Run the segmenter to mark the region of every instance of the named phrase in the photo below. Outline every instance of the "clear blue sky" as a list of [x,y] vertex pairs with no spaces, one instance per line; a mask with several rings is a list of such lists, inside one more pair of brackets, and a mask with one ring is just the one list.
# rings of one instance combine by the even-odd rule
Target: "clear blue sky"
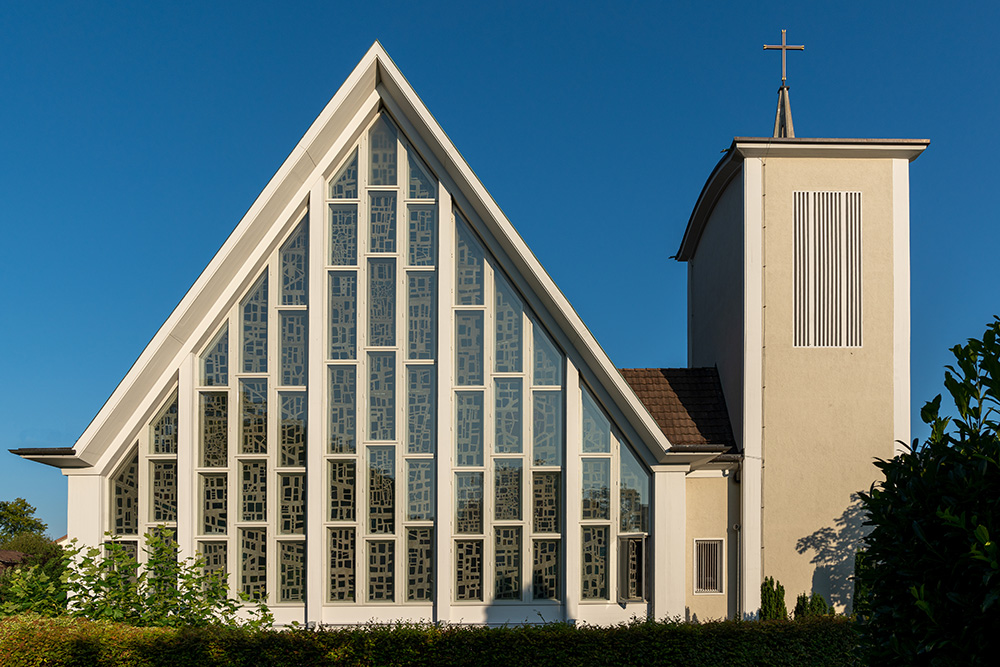
[[[997,3],[947,8],[940,2],[863,3],[842,1],[825,3],[574,3],[192,2],[6,2],[0,10],[0,223],[2,231],[0,346],[0,447],[71,446],[330,97],[376,38],[384,46],[618,366],[685,366],[686,267],[671,260],[700,187],[733,137],[771,134],[781,58],[760,45],[780,41],[780,28],[807,51],[789,54],[789,79],[797,136],[930,138],[933,144],[911,168],[912,310],[912,386],[915,436],[925,435],[917,416],[921,403],[939,393],[948,347],[980,332],[1000,306],[996,157],[1000,129],[1000,52],[995,45],[1000,13]],[[65,532],[65,482],[59,471],[1,452],[0,501],[22,496],[37,507],[54,537]]]

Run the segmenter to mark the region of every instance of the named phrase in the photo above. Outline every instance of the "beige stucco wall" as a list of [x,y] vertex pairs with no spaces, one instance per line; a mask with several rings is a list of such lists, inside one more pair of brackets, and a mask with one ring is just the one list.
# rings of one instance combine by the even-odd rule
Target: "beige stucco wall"
[[[851,510],[852,494],[867,489],[878,473],[871,460],[893,455],[893,259],[892,162],[887,159],[844,159],[770,158],[763,166],[764,217],[763,246],[764,269],[763,366],[763,499],[762,522],[764,576],[775,576],[785,587],[790,610],[799,592],[818,591],[843,609],[851,596],[854,545],[862,530],[860,513]],[[793,191],[862,191],[863,346],[859,348],[793,348]]]
[[[738,559],[738,532],[733,528],[740,523],[739,500],[739,488],[734,472],[713,471],[708,477],[697,476],[704,473],[692,473],[686,480],[686,597],[686,619],[706,620],[733,617],[736,613],[736,587]],[[723,594],[694,594],[694,539],[724,539],[726,561]]]

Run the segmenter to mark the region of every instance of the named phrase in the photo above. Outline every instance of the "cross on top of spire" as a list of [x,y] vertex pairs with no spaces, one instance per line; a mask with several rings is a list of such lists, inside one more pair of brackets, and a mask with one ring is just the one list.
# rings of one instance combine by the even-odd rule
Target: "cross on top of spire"
[[782,41],[781,45],[764,45],[763,50],[781,50],[782,60],[782,87],[786,87],[786,54],[788,50],[804,50],[804,45],[786,45],[786,29],[781,29]]

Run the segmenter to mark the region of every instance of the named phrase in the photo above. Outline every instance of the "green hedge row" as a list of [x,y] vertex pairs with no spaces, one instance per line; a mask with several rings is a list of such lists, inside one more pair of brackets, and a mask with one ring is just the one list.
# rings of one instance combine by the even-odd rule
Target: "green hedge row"
[[858,641],[853,622],[842,617],[826,617],[797,622],[712,622],[701,624],[647,622],[609,627],[578,627],[562,624],[494,628],[476,627],[439,627],[431,625],[366,626],[324,631],[256,631],[225,627],[171,629],[163,628],[136,628],[104,622],[22,615],[0,620],[0,664],[6,667],[79,665],[115,667],[224,665],[229,666],[396,665],[497,665],[503,667],[549,665],[562,667],[574,665],[734,665],[856,665]]

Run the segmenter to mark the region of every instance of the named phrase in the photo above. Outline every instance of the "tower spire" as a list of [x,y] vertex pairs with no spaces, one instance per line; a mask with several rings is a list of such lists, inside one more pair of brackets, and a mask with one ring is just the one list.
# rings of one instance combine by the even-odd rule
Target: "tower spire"
[[790,104],[789,89],[787,85],[786,55],[788,50],[804,50],[804,45],[786,45],[786,30],[782,28],[782,43],[778,45],[764,45],[763,50],[781,50],[782,60],[782,78],[775,120],[773,137],[795,137]]

